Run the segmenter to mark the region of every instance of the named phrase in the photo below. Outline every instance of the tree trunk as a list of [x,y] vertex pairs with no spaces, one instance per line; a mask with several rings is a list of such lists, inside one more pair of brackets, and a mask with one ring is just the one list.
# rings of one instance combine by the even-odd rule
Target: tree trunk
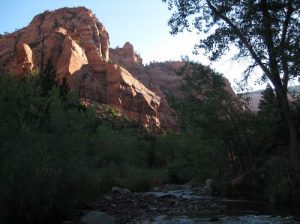
[[281,110],[283,117],[285,120],[288,128],[289,134],[289,144],[290,154],[292,165],[297,174],[300,174],[300,156],[298,144],[298,139],[297,132],[294,120],[293,118],[288,100],[287,94],[285,93],[283,88],[276,89],[276,91],[279,102],[279,106]]

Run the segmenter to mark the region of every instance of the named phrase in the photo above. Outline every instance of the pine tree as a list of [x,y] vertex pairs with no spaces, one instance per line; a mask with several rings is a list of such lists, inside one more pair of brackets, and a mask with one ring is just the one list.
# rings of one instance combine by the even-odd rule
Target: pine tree
[[53,87],[58,85],[57,81],[56,80],[56,72],[54,67],[51,61],[52,60],[49,60],[46,65],[45,69],[41,73],[39,76],[39,85],[41,86],[42,94],[44,95],[48,95],[49,92]]
[[258,112],[262,113],[266,113],[275,112],[275,111],[278,106],[278,102],[275,94],[271,86],[269,84],[265,87],[267,88],[262,92],[262,96],[259,102],[259,106],[258,107],[260,111]]

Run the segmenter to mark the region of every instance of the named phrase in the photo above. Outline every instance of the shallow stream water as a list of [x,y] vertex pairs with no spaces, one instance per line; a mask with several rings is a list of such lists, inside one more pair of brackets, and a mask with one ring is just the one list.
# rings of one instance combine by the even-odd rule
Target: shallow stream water
[[152,218],[140,221],[139,223],[148,224],[188,224],[205,223],[209,224],[213,223],[236,224],[268,224],[266,223],[278,224],[282,223],[287,224],[300,224],[300,208],[295,208],[283,206],[275,206],[267,203],[254,201],[229,199],[228,198],[203,196],[197,191],[193,190],[191,186],[187,185],[178,186],[174,185],[171,185],[160,189],[155,189],[151,192],[147,192],[146,194],[158,197],[168,197],[174,200],[189,200],[191,203],[182,210],[178,210],[176,207],[176,203],[168,209],[168,212],[160,214]]

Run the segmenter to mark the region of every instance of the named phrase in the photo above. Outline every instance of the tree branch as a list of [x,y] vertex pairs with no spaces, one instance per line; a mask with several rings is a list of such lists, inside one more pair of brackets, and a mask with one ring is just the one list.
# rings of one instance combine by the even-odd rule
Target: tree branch
[[286,40],[288,27],[291,17],[291,16],[293,12],[292,0],[289,0],[288,4],[288,8],[287,13],[285,19],[283,23],[283,29],[281,37],[280,46],[279,44],[280,54],[281,52],[282,51],[283,51],[286,44]]
[[286,42],[288,27],[293,11],[292,0],[289,0],[288,4],[288,8],[287,12],[283,25],[283,29],[281,37],[281,39],[279,47],[279,52],[282,63],[284,75],[283,78],[283,86],[286,92],[290,74],[288,66],[287,57],[285,52]]
[[207,4],[210,9],[216,16],[220,18],[226,23],[234,30],[236,34],[249,51],[253,58],[256,62],[261,68],[265,74],[269,77],[272,82],[274,81],[275,83],[275,78],[269,70],[262,62],[257,54],[251,45],[248,41],[245,36],[241,31],[227,16],[223,14],[208,0],[206,0]]
[[255,68],[256,67],[258,66],[257,62],[254,62],[253,64],[247,67],[247,68],[243,73],[245,78],[244,79],[244,80],[248,80],[248,78],[250,75],[250,74]]
[[276,57],[277,53],[274,45],[272,28],[270,19],[271,19],[270,13],[269,13],[268,9],[269,9],[268,5],[267,0],[262,0],[261,3],[261,9],[263,16],[263,25],[264,37],[265,43],[267,47],[267,51],[269,56],[270,69],[270,73],[271,73],[274,79],[275,80],[271,80],[274,85],[276,89],[282,87],[282,84],[280,78],[280,74]]

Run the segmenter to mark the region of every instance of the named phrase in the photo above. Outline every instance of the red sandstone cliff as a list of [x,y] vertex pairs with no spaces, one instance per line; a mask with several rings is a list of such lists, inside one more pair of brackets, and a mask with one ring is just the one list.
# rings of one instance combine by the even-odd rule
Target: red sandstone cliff
[[143,66],[142,59],[139,54],[137,54],[132,44],[128,42],[126,42],[123,47],[119,47],[115,49],[110,49],[110,60],[119,64],[126,68],[136,78],[144,84],[147,88],[151,89],[154,93],[160,97],[161,106],[158,109],[158,117],[162,124],[162,129],[167,129],[178,130],[178,123],[176,117],[175,112],[168,103],[167,99],[167,95],[180,96],[182,95],[178,88],[180,84],[181,80],[176,74],[177,70],[185,64],[182,62],[171,62],[153,63],[149,65]]
[[90,10],[83,7],[76,8],[63,8],[51,12],[47,11],[34,17],[31,23],[26,27],[18,31],[0,38],[0,72],[9,72],[19,76],[36,71],[43,70],[48,62],[52,63],[56,70],[56,79],[61,82],[65,77],[71,89],[79,92],[80,96],[90,102],[99,102],[111,105],[132,120],[136,121],[146,126],[152,126],[158,128],[162,126],[167,127],[167,124],[162,124],[158,117],[158,111],[161,106],[160,97],[146,87],[136,79],[125,69],[113,63],[109,63],[109,35],[105,28],[97,19]]
[[[119,47],[115,49],[110,49],[110,60],[119,64],[126,68],[136,78],[140,81],[148,88],[152,90],[155,94],[159,96],[161,100],[161,104],[158,110],[158,117],[162,124],[167,124],[167,127],[162,128],[170,128],[174,130],[178,129],[178,123],[176,119],[175,112],[169,105],[167,100],[167,96],[170,95],[179,97],[183,97],[184,93],[180,91],[179,87],[182,81],[181,77],[180,77],[175,73],[186,64],[182,61],[175,61],[159,62],[151,63],[147,66],[143,66],[141,57],[136,53],[132,44],[128,42],[126,42],[123,47]],[[228,80],[224,78],[225,85],[225,89],[232,97],[236,97],[236,95],[231,87],[231,85]]]
[[[90,10],[83,7],[76,8],[63,8],[51,12],[47,11],[36,16],[28,26],[14,33],[0,37],[0,72],[9,72],[19,76],[43,70],[48,62],[52,63],[56,70],[56,79],[61,82],[65,77],[71,89],[77,91],[85,102],[95,102],[109,104],[133,121],[162,130],[178,130],[175,112],[169,105],[167,99],[168,95],[182,96],[183,94],[178,88],[182,79],[176,75],[176,71],[183,66],[185,62],[173,62],[153,63],[144,67],[141,56],[136,53],[132,44],[127,41],[122,48],[109,49],[109,35],[105,28],[97,19]],[[225,88],[235,96],[227,80]]]

